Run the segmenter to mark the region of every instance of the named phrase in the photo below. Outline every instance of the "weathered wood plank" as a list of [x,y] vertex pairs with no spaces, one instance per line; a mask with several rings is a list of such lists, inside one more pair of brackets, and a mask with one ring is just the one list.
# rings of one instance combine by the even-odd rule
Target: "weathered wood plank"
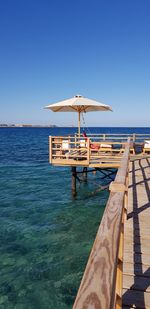
[[[133,231],[131,232],[130,233],[127,229],[126,234],[124,240],[128,242],[129,241],[131,241],[133,243],[140,243],[144,242],[142,243],[146,242],[147,243],[149,239],[150,241],[150,234],[145,235],[147,234],[146,233],[141,235],[140,235],[139,231],[136,230],[136,235],[134,231],[134,235],[133,236]],[[146,232],[148,232],[149,234],[150,230]]]
[[[114,286],[114,278],[117,259],[119,237],[119,233],[121,221],[121,217],[122,211],[121,206],[118,212],[118,205],[123,205],[123,198],[124,194],[121,192],[117,193],[111,193],[99,228],[93,248],[81,283],[75,303],[73,308],[90,308],[91,305],[94,308],[110,308],[111,298],[111,292]],[[113,242],[113,251],[111,251]]]
[[124,252],[129,252],[149,254],[150,252],[150,243],[149,245],[148,241],[144,243],[145,242],[138,244],[136,244],[130,243],[126,241],[124,245]]
[[150,292],[150,277],[138,276],[134,276],[126,274],[124,274],[123,279],[123,285],[124,289],[129,289],[142,291],[146,292]]
[[126,226],[126,230],[131,229],[134,231],[135,230],[137,230],[137,233],[139,230],[139,234],[142,235],[143,233],[143,236],[145,232],[145,234],[148,233],[149,233],[150,229],[149,227],[145,227],[145,225],[141,225],[141,227],[138,223],[134,223],[134,227],[132,223],[131,223]]
[[149,194],[150,184],[150,166],[148,161],[145,157],[130,164],[129,191],[128,219],[125,224],[124,251],[123,274],[123,286],[124,290],[123,301],[123,307],[127,306],[131,308],[150,308],[150,241],[150,198]]
[[135,264],[124,262],[123,265],[123,273],[126,274],[134,276],[135,275],[137,276],[150,277],[150,267],[147,265],[142,264],[138,263],[133,263]]
[[144,308],[150,308],[150,293],[143,292],[131,290],[128,290],[124,289],[123,292],[123,306],[129,306],[131,308],[139,308],[137,309]]
[[130,235],[131,234],[132,234],[132,238],[135,239],[136,237],[137,236],[141,238],[145,238],[145,239],[149,238],[150,234],[148,233],[150,233],[150,229],[149,227],[145,227],[143,223],[143,225],[139,225],[138,228],[134,228],[134,230],[132,226],[127,226],[126,229],[127,235],[124,237],[128,238]]
[[123,260],[126,262],[131,263],[142,263],[144,265],[148,265],[149,267],[150,263],[150,256],[149,254],[145,255],[147,254],[141,254],[143,255],[136,253],[130,252],[126,251],[128,252],[124,252]]
[[150,229],[150,227],[148,226],[143,225],[145,226],[141,226],[137,223],[136,222],[133,227],[133,221],[133,220],[131,221],[130,222],[125,224],[125,229],[128,230],[133,229],[131,230],[136,231],[136,229],[138,233],[138,230],[140,234],[146,233],[145,234],[149,233]]
[[52,159],[52,164],[58,166],[78,166],[92,167],[109,168],[119,168],[120,166],[120,161],[116,162],[112,160],[112,162],[108,162],[104,160],[99,160],[96,162],[95,162],[91,160],[89,164],[88,160],[81,160],[65,159]]

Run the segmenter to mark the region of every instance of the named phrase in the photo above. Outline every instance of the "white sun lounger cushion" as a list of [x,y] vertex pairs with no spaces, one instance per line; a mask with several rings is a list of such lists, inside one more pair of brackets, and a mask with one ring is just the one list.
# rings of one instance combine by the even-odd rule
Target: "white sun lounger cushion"
[[62,149],[65,150],[69,150],[69,141],[67,140],[62,140]]
[[87,144],[85,139],[81,140],[80,141],[80,147],[87,147]]
[[150,140],[145,140],[144,148],[150,148]]
[[112,148],[112,146],[108,144],[101,144],[100,147],[103,148]]

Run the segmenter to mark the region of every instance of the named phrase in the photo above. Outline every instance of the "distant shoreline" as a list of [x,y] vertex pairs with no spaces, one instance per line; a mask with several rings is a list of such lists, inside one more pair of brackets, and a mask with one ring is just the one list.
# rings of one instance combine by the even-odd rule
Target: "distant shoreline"
[[[0,125],[0,128],[72,128],[77,129],[77,127],[75,126],[66,126],[50,125]],[[126,129],[130,128],[132,129],[133,128],[150,129],[150,127],[148,126],[88,126],[89,130],[91,128],[118,128],[116,129],[121,128],[128,128]]]
[[56,128],[59,126],[53,125],[0,125],[0,128]]

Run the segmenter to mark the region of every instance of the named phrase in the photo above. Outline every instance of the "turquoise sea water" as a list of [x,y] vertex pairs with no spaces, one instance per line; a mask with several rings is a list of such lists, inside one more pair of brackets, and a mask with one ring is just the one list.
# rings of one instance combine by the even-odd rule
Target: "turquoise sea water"
[[[71,308],[94,240],[106,203],[108,196],[108,192],[104,191],[93,196],[88,196],[91,191],[96,190],[100,182],[95,175],[90,175],[88,184],[82,184],[78,188],[78,196],[74,200],[71,195],[71,176],[69,168],[65,168],[53,167],[48,164],[48,135],[70,133],[76,131],[75,129],[55,128],[51,129],[17,128],[0,128],[0,247],[0,309],[8,308],[25,309],[37,308],[42,309],[67,309]],[[120,132],[125,133],[138,131],[146,133],[150,133],[150,129],[129,129],[125,128]],[[113,128],[96,128],[97,132],[113,132],[117,133],[121,129]]]

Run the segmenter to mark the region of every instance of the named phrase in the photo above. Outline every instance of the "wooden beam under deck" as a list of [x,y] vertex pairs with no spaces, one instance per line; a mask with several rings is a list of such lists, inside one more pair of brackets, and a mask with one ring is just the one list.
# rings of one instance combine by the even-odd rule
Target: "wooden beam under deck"
[[[106,155],[105,157],[104,155],[98,158],[95,157],[95,159],[92,158],[89,163],[87,160],[63,159],[57,158],[56,158],[51,161],[52,165],[57,166],[68,166],[66,167],[72,166],[81,167],[98,168],[96,167],[105,168],[119,168],[120,166],[120,161],[122,157],[122,155],[120,156],[110,156]],[[149,157],[149,155],[144,155],[141,154],[137,155],[130,155],[131,161],[136,160],[144,159]]]
[[85,161],[87,160],[83,161],[78,161],[78,163],[74,163],[76,162],[73,160],[68,160],[70,161],[65,160],[65,161],[62,160],[58,161],[60,160],[55,160],[52,164],[55,166],[67,166],[65,167],[73,166],[94,168],[119,168],[120,164],[120,162],[102,162],[98,163],[100,162],[92,163],[89,164]]

